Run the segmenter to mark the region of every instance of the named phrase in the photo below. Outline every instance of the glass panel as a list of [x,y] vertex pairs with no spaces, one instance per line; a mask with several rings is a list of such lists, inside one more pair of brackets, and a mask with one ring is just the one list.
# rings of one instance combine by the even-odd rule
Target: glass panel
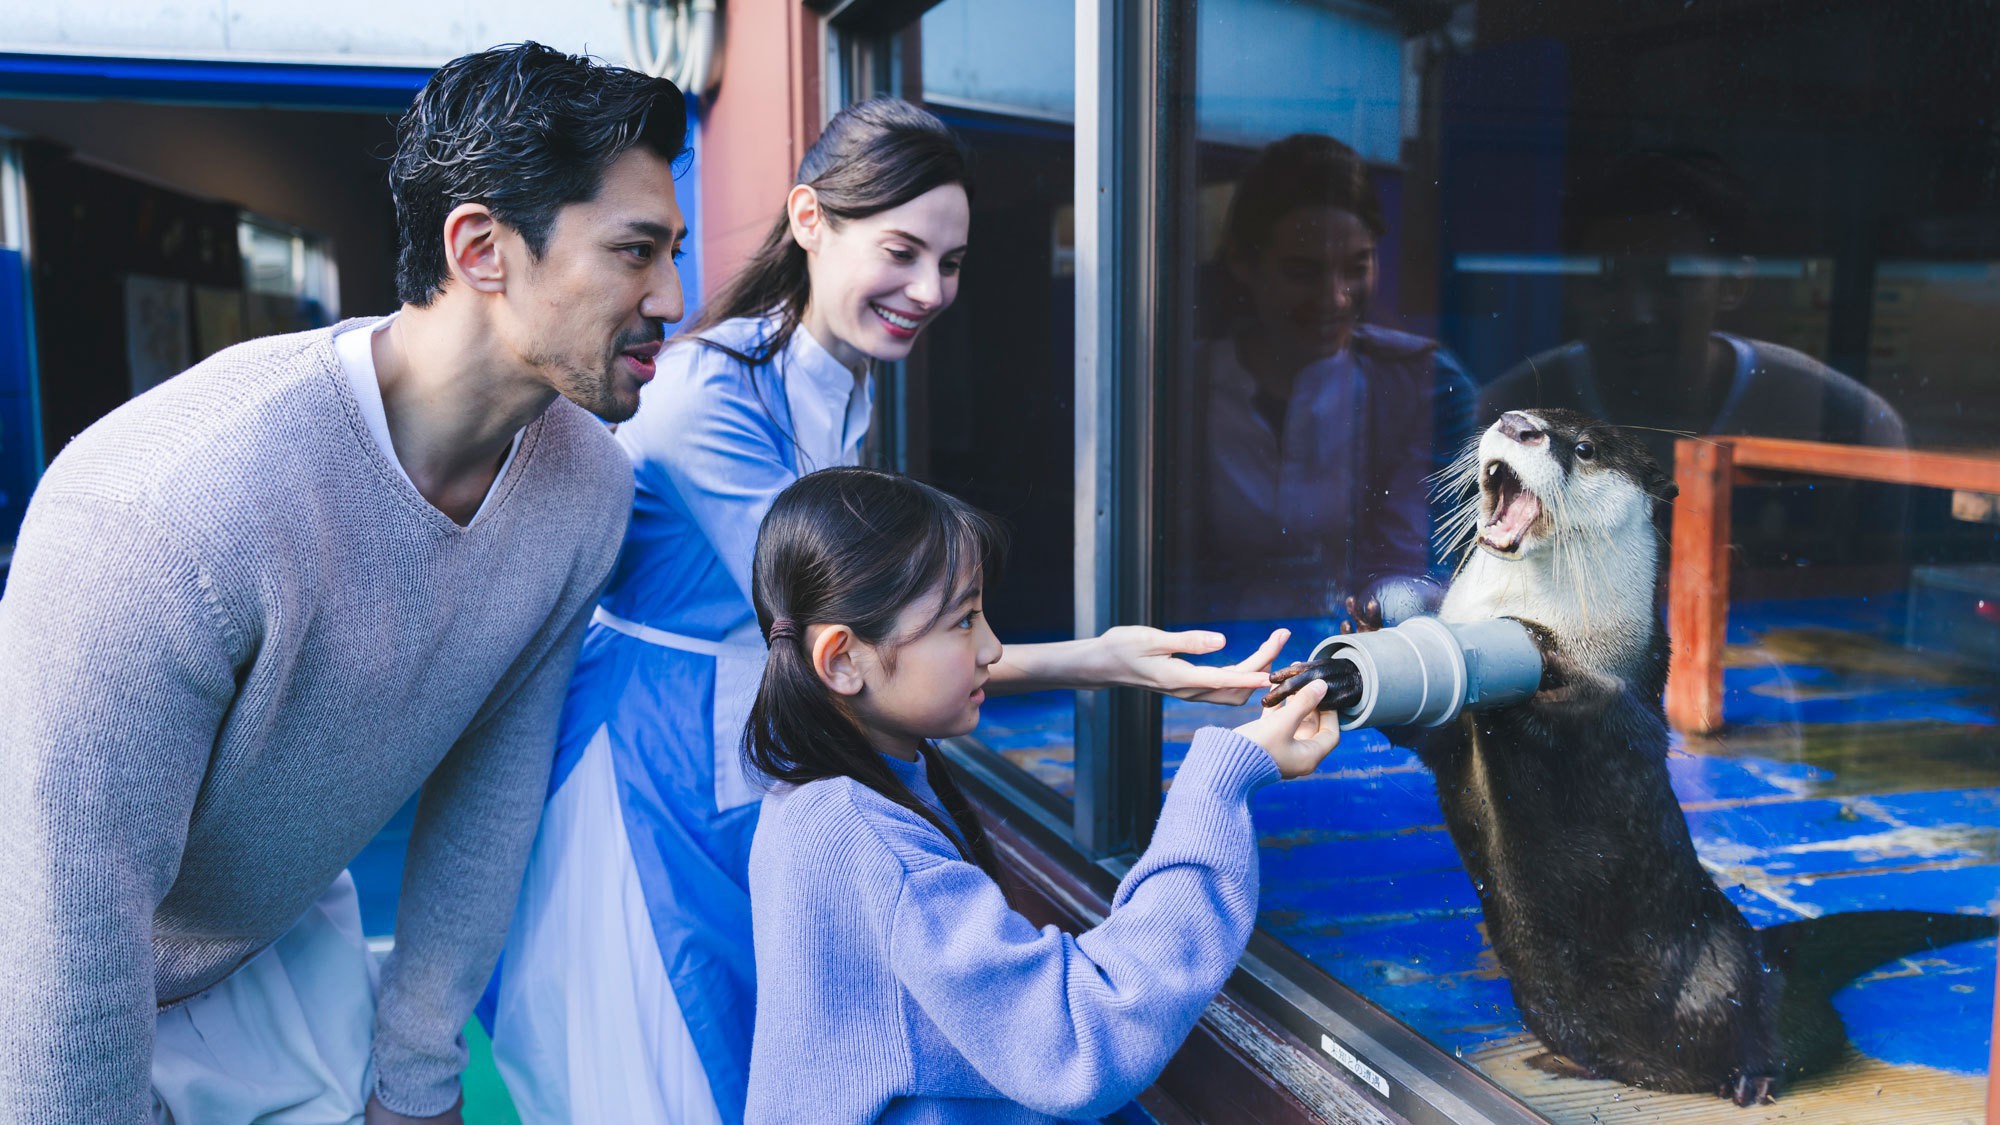
[[[244,268],[244,293],[232,329],[241,331],[238,339],[323,327],[339,318],[337,263],[326,239],[262,218],[245,215],[238,224],[238,240]],[[236,339],[219,339],[214,346],[204,346],[209,352]],[[235,294],[217,294],[214,298],[235,300]]]
[[[970,248],[956,306],[932,327],[908,367],[911,471],[1005,518],[1014,536],[1007,574],[988,595],[987,612],[1003,640],[1013,643],[1071,638],[1074,600],[1073,211],[1074,18],[1069,0],[946,0],[921,18],[921,64],[925,103],[959,133],[973,152],[975,177]],[[975,737],[1068,797],[1073,791],[1074,698],[1066,692],[989,699]]]
[[[1320,967],[1558,1120],[1716,1115],[1719,1087],[1753,1097],[1778,1078],[1787,1114],[1818,1121],[1954,1120],[1978,1115],[1994,996],[1991,912],[2000,894],[2000,380],[2000,148],[1992,138],[2000,16],[1989,4],[1592,4],[1536,0],[1412,3],[1200,0],[1195,41],[1194,178],[1168,268],[1186,335],[1161,406],[1168,625],[1219,625],[1245,651],[1273,624],[1294,629],[1289,661],[1350,623],[1349,597],[1444,608],[1455,622],[1526,616],[1543,625],[1544,693],[1466,726],[1352,730],[1314,778],[1260,793],[1264,925]],[[1465,523],[1427,481],[1509,410],[1461,474],[1484,504]],[[1230,717],[1168,703],[1169,765],[1197,725]],[[1673,734],[1660,727],[1666,623],[1674,625]],[[1674,542],[1672,590],[1660,589],[1650,512]],[[1738,468],[1696,471],[1721,449]],[[1550,1049],[1580,1065],[1538,1065]]]

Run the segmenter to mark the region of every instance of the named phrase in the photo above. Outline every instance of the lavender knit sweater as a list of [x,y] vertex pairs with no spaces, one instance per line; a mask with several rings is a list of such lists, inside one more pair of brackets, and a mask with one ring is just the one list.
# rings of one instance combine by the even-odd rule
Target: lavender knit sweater
[[[1279,774],[1266,751],[1236,733],[1209,727],[1198,734],[1164,805],[1152,844],[1120,884],[1105,922],[1080,936],[1034,926],[1007,907],[999,887],[926,822],[849,778],[829,779],[775,792],[765,799],[751,854],[751,889],[759,986],[747,1122],[1036,1122],[1108,1114],[1151,1084],[1241,957],[1254,922],[1258,893],[1255,839],[1246,799]],[[921,799],[937,804],[919,764],[889,761]]]
[[135,1125],[148,1121],[155,1010],[208,989],[284,933],[396,810],[422,786],[397,922],[397,945],[384,970],[373,1045],[377,1093],[387,1106],[416,1116],[440,1113],[455,1103],[465,1054],[458,1037],[498,953],[546,790],[555,725],[587,615],[615,557],[631,498],[631,469],[599,422],[560,398],[530,425],[485,514],[462,528],[429,504],[379,450],[325,330],[234,346],[118,409],[78,437],[52,465],[28,510],[0,613],[0,1122]]

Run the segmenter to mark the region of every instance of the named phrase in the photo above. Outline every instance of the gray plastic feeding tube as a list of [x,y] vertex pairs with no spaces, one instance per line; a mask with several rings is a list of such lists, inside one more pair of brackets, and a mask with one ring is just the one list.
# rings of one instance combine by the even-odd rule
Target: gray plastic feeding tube
[[1537,691],[1542,673],[1541,654],[1531,635],[1519,622],[1505,618],[1449,625],[1433,617],[1419,616],[1382,630],[1328,637],[1313,650],[1310,660],[1345,660],[1361,674],[1362,695],[1354,706],[1339,711],[1341,729],[1403,725],[1439,726],[1452,720],[1463,710],[1499,706],[1523,700]]

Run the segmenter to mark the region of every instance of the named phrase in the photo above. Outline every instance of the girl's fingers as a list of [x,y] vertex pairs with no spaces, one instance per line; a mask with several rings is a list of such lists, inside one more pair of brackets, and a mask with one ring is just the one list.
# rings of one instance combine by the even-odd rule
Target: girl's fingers
[[1316,714],[1317,705],[1327,692],[1328,684],[1324,679],[1313,681],[1287,698],[1278,708],[1278,713],[1288,735],[1296,735],[1302,725]]

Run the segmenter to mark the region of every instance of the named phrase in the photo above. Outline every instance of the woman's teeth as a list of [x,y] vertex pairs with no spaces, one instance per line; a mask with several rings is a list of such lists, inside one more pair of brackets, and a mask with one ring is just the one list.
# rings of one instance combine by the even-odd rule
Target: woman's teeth
[[891,311],[878,305],[870,306],[880,317],[893,326],[906,331],[914,331],[921,322],[917,319],[911,318]]

